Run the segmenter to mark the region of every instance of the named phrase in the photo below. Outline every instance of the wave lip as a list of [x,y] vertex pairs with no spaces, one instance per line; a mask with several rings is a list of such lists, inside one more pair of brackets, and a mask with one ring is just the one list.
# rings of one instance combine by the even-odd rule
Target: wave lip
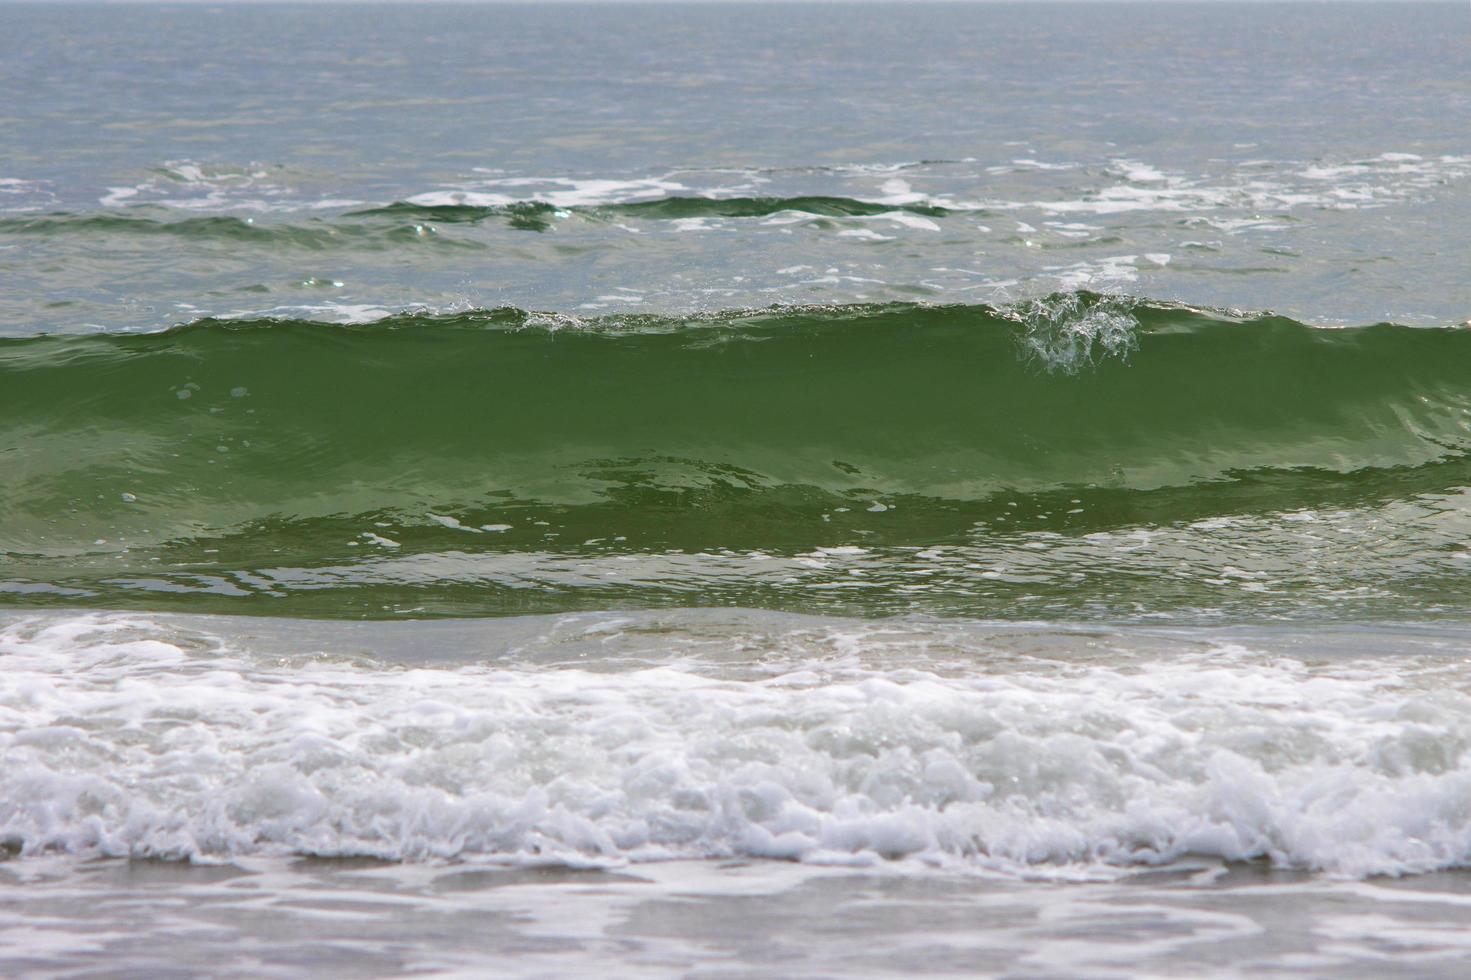
[[[512,660],[478,666],[390,669],[369,662],[256,656],[216,636],[138,618],[66,618],[12,623],[1,632],[0,841],[13,850],[204,860],[268,853],[607,866],[629,861],[740,856],[868,866],[896,859],[940,868],[1066,878],[1121,874],[1195,855],[1360,876],[1464,867],[1471,859],[1471,824],[1466,813],[1471,710],[1458,667],[1443,659],[1296,661],[1238,646],[1185,641],[1177,652],[1103,662],[1002,652],[997,667],[881,666],[886,642],[900,655],[927,640],[919,627],[875,632],[844,625],[763,633],[769,667],[740,671],[679,657],[680,633],[664,631],[663,661],[592,671],[563,663],[540,669]],[[587,623],[604,649],[629,619]],[[865,659],[803,655],[811,648],[863,651]],[[972,637],[954,655],[986,655]]]
[[[636,201],[578,205],[560,205],[542,200],[486,199],[473,196],[431,194],[383,205],[347,210],[333,219],[315,218],[305,222],[260,221],[236,215],[195,215],[181,218],[162,213],[158,206],[138,205],[97,212],[22,213],[0,218],[0,236],[117,235],[165,235],[215,240],[238,240],[317,249],[367,243],[412,243],[423,239],[432,224],[472,224],[499,219],[512,229],[545,232],[559,219],[577,217],[593,221],[639,220],[676,222],[715,218],[761,218],[790,213],[814,217],[853,218],[893,216],[898,223],[917,223],[930,231],[939,227],[929,220],[955,214],[955,207],[921,202],[883,202],[836,196],[744,197],[713,198],[671,196]],[[468,241],[436,239],[442,243],[472,246]]]
[[354,212],[350,216],[391,216],[448,223],[473,222],[502,217],[512,226],[532,230],[546,230],[554,217],[576,215],[597,219],[628,218],[648,220],[685,220],[697,218],[755,218],[792,212],[821,217],[869,217],[893,214],[944,217],[954,213],[955,208],[922,202],[895,203],[836,196],[713,197],[671,196],[635,201],[579,205],[561,205],[537,200],[483,201],[472,196],[434,194]]

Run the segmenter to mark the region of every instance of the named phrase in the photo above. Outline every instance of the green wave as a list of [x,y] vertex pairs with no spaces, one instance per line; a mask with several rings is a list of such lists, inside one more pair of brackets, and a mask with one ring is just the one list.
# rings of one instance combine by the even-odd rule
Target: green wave
[[337,221],[314,220],[301,224],[217,215],[180,218],[156,213],[151,207],[146,213],[126,212],[76,213],[61,212],[0,219],[0,236],[39,236],[90,235],[163,236],[208,241],[235,242],[306,249],[316,251],[346,247],[388,248],[398,244],[430,243],[442,246],[480,248],[479,243],[423,235],[414,226],[397,224],[383,227]]
[[899,212],[942,218],[951,213],[950,209],[934,205],[881,203],[834,196],[749,197],[716,198],[674,196],[642,201],[610,204],[561,207],[546,203],[530,201],[488,206],[464,205],[432,205],[398,202],[382,207],[353,212],[354,216],[391,216],[442,223],[476,222],[492,218],[504,218],[514,227],[543,231],[557,215],[575,214],[597,218],[635,218],[649,220],[670,220],[709,217],[738,218],[763,217],[789,211],[829,217],[862,217]]
[[[0,236],[117,235],[154,235],[260,243],[314,249],[370,244],[424,242],[423,225],[475,224],[489,220],[503,221],[513,229],[547,232],[558,218],[575,215],[595,222],[619,219],[668,220],[695,218],[753,218],[793,211],[820,217],[863,217],[898,212],[941,218],[952,212],[944,207],[918,204],[886,204],[829,196],[723,198],[671,197],[635,202],[564,207],[536,201],[522,201],[502,205],[422,204],[403,202],[348,212],[332,219],[318,218],[303,222],[221,215],[178,217],[163,209],[146,205],[121,210],[84,213],[60,212],[0,217]],[[471,244],[447,239],[430,239],[443,244]]]
[[485,206],[452,204],[438,205],[420,205],[403,202],[397,202],[385,206],[365,209],[347,213],[347,217],[356,218],[388,217],[418,222],[428,222],[444,224],[472,224],[494,218],[506,220],[509,226],[523,230],[544,231],[549,229],[559,209],[552,205],[539,202],[517,202],[505,205]]
[[[277,320],[198,322],[160,334],[55,336],[0,341],[0,584],[18,601],[125,604],[138,589],[196,608],[247,600],[187,584],[189,577],[299,569],[292,607],[317,616],[428,608],[460,614],[608,604],[610,594],[750,604],[811,606],[814,593],[764,581],[753,596],[733,571],[668,570],[668,555],[767,553],[789,558],[823,546],[907,549],[954,546],[1026,560],[1025,534],[1059,535],[1091,554],[1078,576],[1110,564],[1094,538],[1141,528],[1179,528],[1222,517],[1266,521],[1262,549],[1299,547],[1284,513],[1316,508],[1378,513],[1382,533],[1404,544],[1403,569],[1413,579],[1459,539],[1437,523],[1471,480],[1471,331],[1378,325],[1332,331],[1287,321],[1072,293],[1017,307],[888,305],[774,309],[682,317],[578,318],[513,310],[394,317],[364,327]],[[589,555],[661,556],[638,586],[580,579],[565,562]],[[902,562],[842,580],[842,602],[876,581],[862,601],[897,609],[910,599]],[[1111,579],[1113,599],[1172,587],[1166,566]],[[1329,580],[1375,582],[1369,563],[1325,574]],[[962,573],[950,597],[972,613],[976,601]],[[487,578],[475,555],[522,564]],[[1466,580],[1452,584],[1415,587],[1464,595]],[[257,603],[273,592],[230,582]],[[1091,593],[1074,587],[1054,596],[1079,603]],[[1180,562],[1207,561],[1199,543]],[[1380,554],[1380,578],[1398,565]]]

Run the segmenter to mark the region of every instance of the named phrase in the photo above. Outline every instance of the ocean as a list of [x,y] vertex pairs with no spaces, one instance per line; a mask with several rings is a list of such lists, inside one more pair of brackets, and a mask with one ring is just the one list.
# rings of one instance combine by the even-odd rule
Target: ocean
[[193,5],[0,4],[0,445],[0,974],[7,976],[1463,976],[1471,952],[1471,14],[1464,3],[1100,3]]

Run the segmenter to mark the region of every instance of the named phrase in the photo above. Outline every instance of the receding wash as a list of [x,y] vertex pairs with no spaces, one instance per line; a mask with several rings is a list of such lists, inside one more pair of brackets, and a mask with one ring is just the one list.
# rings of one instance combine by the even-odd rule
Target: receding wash
[[1471,24],[1462,3],[1087,3],[0,6],[0,465],[0,975],[281,976],[1461,976],[1471,947]]

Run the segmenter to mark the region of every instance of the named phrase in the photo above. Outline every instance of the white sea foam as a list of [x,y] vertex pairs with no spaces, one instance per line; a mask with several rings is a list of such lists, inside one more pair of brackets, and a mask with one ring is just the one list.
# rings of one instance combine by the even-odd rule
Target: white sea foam
[[[838,194],[878,205],[943,207],[955,211],[1031,209],[1050,216],[1082,215],[1115,216],[1147,212],[1289,211],[1306,208],[1351,209],[1381,206],[1433,194],[1444,183],[1471,175],[1471,157],[1386,152],[1374,157],[1350,160],[1292,161],[1250,160],[1205,173],[1188,174],[1139,160],[1118,157],[1096,170],[1106,182],[1074,196],[1029,199],[1009,195],[976,197],[959,190],[957,165],[885,164],[789,169],[679,170],[644,176],[512,176],[480,169],[463,179],[404,198],[422,206],[461,205],[495,207],[530,201],[568,208],[637,202],[682,195],[716,199],[754,194]],[[169,162],[137,184],[110,187],[99,201],[109,207],[146,203],[191,210],[284,212],[341,210],[368,204],[358,196],[302,194],[284,170],[263,164],[209,165],[183,159]],[[1084,165],[1019,159],[1004,166],[983,167],[971,173],[981,181],[969,190],[991,195],[993,179],[1011,174],[1064,182]],[[0,181],[0,194],[41,193],[34,183],[11,178]],[[934,224],[898,218],[886,217],[916,229],[934,230]],[[938,182],[945,189],[920,191],[915,181]]]
[[[266,308],[254,308],[213,315],[218,319],[305,319],[328,323],[351,325],[369,324],[396,315],[412,312],[429,312],[428,307],[408,307],[392,308],[371,304],[329,303],[284,305]],[[452,312],[447,308],[433,312]]]
[[[1066,266],[1055,266],[1045,267],[1044,272],[1056,279],[1060,288],[1066,290],[1091,289],[1109,289],[1137,281],[1138,275],[1136,264],[1140,257],[1133,255],[1104,257],[1093,261],[1085,261]],[[1158,256],[1145,256],[1152,261]]]
[[1111,169],[1125,180],[1137,183],[1160,183],[1167,182],[1171,179],[1163,172],[1154,166],[1136,161],[1128,160],[1117,160]]
[[209,165],[187,160],[166,161],[153,175],[135,184],[111,187],[98,201],[106,208],[145,203],[195,211],[238,210],[264,212],[277,211],[286,212],[315,207],[320,202],[300,199],[275,168],[256,163],[237,166],[225,165]]
[[0,212],[17,213],[35,211],[55,206],[56,195],[49,181],[35,180],[12,177],[0,177]]
[[867,220],[881,220],[912,229],[930,231],[941,231],[940,225],[932,219],[923,216],[900,211],[892,211],[872,216]]
[[1055,163],[1037,160],[1033,158],[1012,159],[1010,167],[996,167],[988,168],[988,172],[1007,172],[1013,169],[1022,170],[1051,171],[1064,171],[1076,169],[1081,165],[1074,163]]
[[19,195],[36,193],[47,185],[43,182],[18,178],[0,177],[0,195]]
[[[1035,209],[1050,215],[1087,214],[1102,216],[1142,212],[1205,212],[1226,210],[1285,211],[1301,208],[1352,208],[1384,205],[1426,193],[1441,183],[1471,175],[1471,157],[1452,156],[1424,157],[1391,151],[1372,158],[1343,162],[1322,161],[1305,166],[1291,161],[1252,160],[1213,173],[1187,174],[1140,160],[1115,158],[1100,170],[1110,182],[1077,197],[1030,201],[1004,198],[969,200],[958,197],[953,189],[940,193],[918,191],[914,181],[939,176],[954,189],[954,165],[933,168],[920,164],[784,170],[681,170],[658,176],[621,178],[515,177],[495,176],[413,196],[409,201],[427,205],[460,204],[500,206],[530,199],[565,207],[639,201],[677,193],[716,198],[752,193],[759,186],[763,193],[772,193],[773,180],[820,174],[829,179],[858,182],[864,186],[795,186],[775,193],[839,193],[862,201],[897,206],[937,206],[959,211],[983,209]],[[1011,174],[1063,174],[1080,169],[1081,164],[1018,159],[1005,166],[985,167],[975,175],[990,178]],[[733,172],[748,179],[734,186],[727,179]]]
[[[784,171],[748,170],[736,171],[678,171],[650,177],[498,177],[465,181],[409,196],[407,202],[423,206],[451,206],[502,207],[529,201],[567,208],[634,203],[672,196],[693,196],[715,200],[769,192],[773,174]],[[911,165],[832,168],[799,168],[791,174],[862,181],[862,187],[834,187],[830,182],[814,187],[793,186],[784,192],[796,198],[809,193],[850,196],[865,203],[893,205],[897,210],[874,216],[856,216],[845,220],[880,220],[919,230],[939,231],[939,225],[926,217],[905,212],[902,207],[920,205],[968,211],[980,206],[945,196],[917,192],[906,179],[887,175],[919,165]],[[763,225],[795,224],[812,221],[812,214],[792,209],[763,217]],[[706,230],[712,218],[676,218],[671,224],[677,230]],[[726,178],[734,172],[749,178],[745,183],[731,184]]]
[[[128,616],[58,617],[12,622],[0,636],[0,840],[28,855],[47,851],[210,860],[240,855],[299,854],[603,865],[678,857],[746,856],[861,865],[901,858],[918,866],[1090,878],[1197,854],[1366,875],[1462,866],[1471,860],[1471,705],[1463,666],[1453,661],[1305,661],[1254,653],[1240,645],[1179,642],[1186,652],[1131,655],[1117,636],[1097,654],[1097,639],[1039,656],[929,635],[916,627],[841,625],[751,631],[706,642],[713,660],[692,656],[667,627],[630,660],[637,616],[519,623],[464,645],[490,662],[404,667],[314,649],[251,653],[199,630]],[[572,664],[530,665],[528,651],[559,630],[583,643]],[[966,663],[924,659],[937,643]],[[427,629],[417,647],[445,642]]]
[[503,206],[524,201],[533,201],[566,208],[633,202],[658,198],[690,191],[684,184],[664,177],[624,179],[549,177],[487,178],[457,187],[417,194],[407,199],[409,203],[428,206],[463,205],[486,207]]
[[1471,158],[1447,155],[1429,159],[1406,153],[1385,153],[1372,159],[1343,162],[1319,162],[1305,167],[1289,162],[1245,161],[1229,171],[1200,175],[1170,172],[1144,162],[1122,159],[1113,161],[1104,172],[1119,182],[1098,188],[1082,197],[1034,201],[1022,206],[1015,202],[992,202],[991,208],[1034,207],[1052,214],[1118,215],[1131,212],[1264,211],[1289,211],[1302,208],[1351,209],[1382,206],[1423,196],[1442,183],[1471,176]]

